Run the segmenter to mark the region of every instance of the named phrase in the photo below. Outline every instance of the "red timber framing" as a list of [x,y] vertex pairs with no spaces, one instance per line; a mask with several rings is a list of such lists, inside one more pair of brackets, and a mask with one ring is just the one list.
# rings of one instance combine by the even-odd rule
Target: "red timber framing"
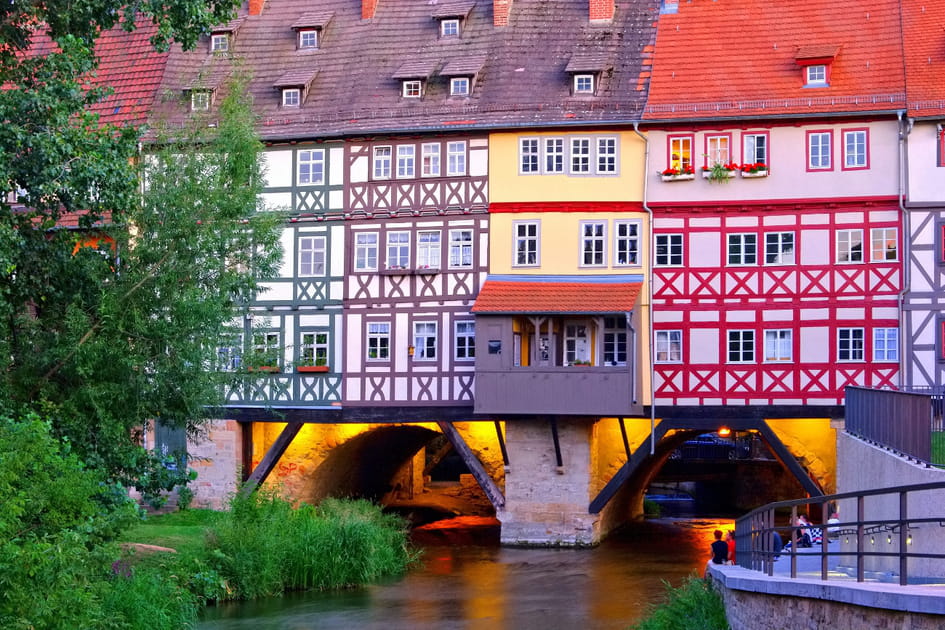
[[[897,385],[901,347],[897,306],[902,282],[902,236],[896,199],[869,199],[844,202],[740,204],[699,207],[654,207],[654,236],[656,244],[653,290],[655,350],[655,399],[661,405],[842,405],[844,386],[880,387]],[[681,256],[660,258],[661,245],[682,244]]]

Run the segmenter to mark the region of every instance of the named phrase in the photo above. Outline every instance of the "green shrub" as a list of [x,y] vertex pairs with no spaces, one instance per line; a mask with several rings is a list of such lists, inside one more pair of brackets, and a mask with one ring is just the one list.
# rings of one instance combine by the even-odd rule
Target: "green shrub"
[[176,630],[193,627],[197,619],[198,598],[181,585],[176,575],[149,568],[136,568],[128,574],[120,570],[110,579],[110,588],[106,589],[103,599],[103,609],[109,628],[133,630],[141,629],[156,630]]
[[656,502],[652,500],[648,499],[644,499],[643,504],[644,516],[650,517],[657,518],[661,516],[662,509],[660,505]]
[[666,591],[666,601],[649,607],[646,618],[631,627],[632,630],[728,630],[729,627],[722,599],[709,581],[690,575],[679,588],[673,588],[669,582],[663,581]]

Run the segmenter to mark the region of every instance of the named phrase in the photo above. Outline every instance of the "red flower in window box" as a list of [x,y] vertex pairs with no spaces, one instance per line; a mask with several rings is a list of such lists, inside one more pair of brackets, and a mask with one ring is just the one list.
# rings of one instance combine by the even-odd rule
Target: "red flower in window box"
[[746,173],[755,174],[766,171],[768,170],[768,166],[760,161],[755,163],[748,163],[742,164],[740,168],[741,172]]

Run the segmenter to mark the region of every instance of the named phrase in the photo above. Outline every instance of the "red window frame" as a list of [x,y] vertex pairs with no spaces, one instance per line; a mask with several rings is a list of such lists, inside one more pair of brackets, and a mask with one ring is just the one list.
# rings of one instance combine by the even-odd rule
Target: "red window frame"
[[[869,128],[863,127],[859,128],[846,128],[840,130],[841,142],[842,145],[841,150],[842,159],[841,166],[841,171],[862,170],[870,169],[870,132]],[[865,132],[865,165],[861,166],[847,166],[846,161],[846,152],[847,148],[846,141],[846,134],[854,132]]]
[[[811,129],[806,132],[805,141],[805,146],[806,168],[807,172],[830,172],[834,170],[835,160],[833,138],[833,129]],[[828,167],[811,167],[811,146],[810,142],[811,136],[816,134],[827,134],[829,139],[829,149],[830,163]]]

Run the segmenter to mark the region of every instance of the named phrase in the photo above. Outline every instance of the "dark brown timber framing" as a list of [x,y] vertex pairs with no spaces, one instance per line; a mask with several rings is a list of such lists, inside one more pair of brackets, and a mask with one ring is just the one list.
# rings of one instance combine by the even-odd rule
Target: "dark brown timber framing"
[[503,509],[505,503],[504,495],[483,467],[481,463],[462,438],[451,422],[437,420],[437,425],[452,444],[454,449],[461,457],[493,506],[497,510]]
[[304,423],[300,422],[289,422],[274,442],[258,465],[253,469],[241,491],[244,495],[252,492],[264,482],[288,447],[301,429]]

